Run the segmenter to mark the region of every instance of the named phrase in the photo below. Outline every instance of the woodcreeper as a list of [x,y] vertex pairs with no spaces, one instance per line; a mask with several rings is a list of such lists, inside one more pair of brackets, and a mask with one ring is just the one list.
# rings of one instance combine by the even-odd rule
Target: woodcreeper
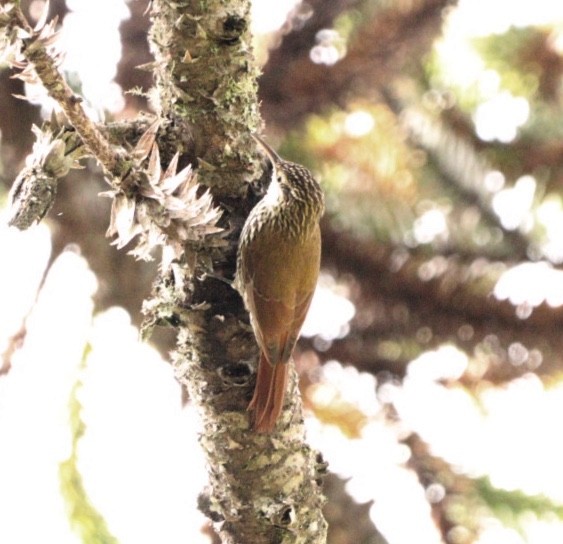
[[259,432],[271,432],[282,410],[287,386],[288,366],[315,289],[320,269],[321,243],[319,221],[324,211],[324,198],[320,187],[309,170],[298,164],[283,160],[263,139],[253,136],[272,163],[272,178],[266,194],[251,211],[243,227],[239,243],[235,286],[242,296],[249,314],[260,352],[254,395],[248,407],[252,428]]

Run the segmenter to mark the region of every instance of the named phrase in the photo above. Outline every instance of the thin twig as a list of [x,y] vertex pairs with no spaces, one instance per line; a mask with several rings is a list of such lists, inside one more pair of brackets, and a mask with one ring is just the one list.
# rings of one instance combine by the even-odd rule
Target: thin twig
[[[54,30],[45,26],[39,29],[32,29],[18,5],[12,12],[14,24],[23,29],[27,35],[22,41],[21,53],[31,66],[50,96],[60,105],[68,120],[79,134],[85,145],[102,166],[108,175],[114,178],[120,178],[127,170],[127,165],[123,153],[111,145],[98,129],[93,121],[87,116],[82,105],[82,98],[74,93],[58,69],[58,59],[49,53],[47,48],[52,42],[54,35]],[[47,30],[42,35],[43,29]]]

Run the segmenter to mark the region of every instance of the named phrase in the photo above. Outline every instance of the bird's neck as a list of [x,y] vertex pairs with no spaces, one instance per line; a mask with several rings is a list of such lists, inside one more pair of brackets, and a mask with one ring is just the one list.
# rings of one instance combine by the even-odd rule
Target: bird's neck
[[272,177],[266,193],[263,199],[264,203],[269,206],[274,207],[278,207],[284,205],[288,197],[284,193],[284,191],[276,179],[274,174]]
[[293,238],[307,238],[311,233],[317,224],[322,212],[322,201],[320,206],[316,200],[308,197],[308,195],[301,190],[297,191],[286,185],[282,186],[274,179],[271,183],[266,194],[263,199],[263,204],[267,214],[271,220],[268,226],[278,231],[282,231],[286,232],[288,237]]

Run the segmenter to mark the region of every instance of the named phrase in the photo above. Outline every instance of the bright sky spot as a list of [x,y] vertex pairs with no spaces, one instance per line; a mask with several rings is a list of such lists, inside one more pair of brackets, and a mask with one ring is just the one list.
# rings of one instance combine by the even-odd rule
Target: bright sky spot
[[345,119],[344,124],[344,130],[348,136],[358,138],[369,134],[375,125],[375,121],[373,117],[369,112],[362,110],[358,110],[348,114]]
[[375,415],[381,408],[376,393],[376,381],[372,374],[365,373],[361,373],[355,368],[350,366],[345,367],[336,361],[329,361],[322,366],[323,386],[333,386],[342,400],[355,406],[363,413],[367,415]]
[[310,51],[310,58],[313,63],[318,64],[324,64],[328,66],[332,66],[346,55],[346,44],[338,32],[333,29],[322,29],[316,33],[316,45],[313,46]]
[[512,26],[539,25],[549,23],[563,22],[563,4],[557,1],[549,0],[536,0],[532,3],[510,0],[459,0],[458,9],[452,11],[450,23],[463,35],[476,36],[484,36],[496,33],[500,34],[507,31]]
[[[477,82],[485,70],[485,65],[483,60],[470,43],[464,31],[459,32],[457,28],[453,23],[453,13],[448,19],[445,29],[444,36],[436,42],[435,47],[440,60],[444,67],[442,76],[445,84],[455,87],[467,88]],[[453,12],[455,14],[457,10]]]
[[[198,419],[193,408],[181,408],[180,386],[174,377],[172,367],[161,359],[157,352],[148,345],[138,341],[138,330],[131,325],[129,315],[122,309],[114,308],[97,317],[91,332],[92,351],[82,378],[84,383],[79,392],[87,431],[80,444],[78,463],[89,496],[102,513],[116,537],[123,543],[152,543],[161,541],[172,544],[187,542],[201,544],[210,542],[199,530],[203,522],[203,515],[196,510],[197,495],[206,483],[203,455],[197,441]],[[140,493],[134,490],[145,489]]]
[[506,229],[514,230],[522,226],[526,219],[530,218],[530,212],[534,199],[537,182],[532,176],[526,175],[518,179],[513,187],[506,188],[499,191],[495,194],[492,201],[492,205],[495,212],[499,217],[502,224]]
[[0,341],[0,354],[5,350],[9,336],[15,334],[35,301],[36,293],[51,252],[51,243],[49,230],[43,225],[33,227],[24,232],[6,226],[6,215],[3,211],[0,215],[0,246],[6,265],[1,267],[0,280]]
[[[55,44],[56,51],[64,51],[64,58],[61,68],[66,73],[71,85],[80,85],[80,93],[87,101],[85,107],[90,115],[97,120],[100,116],[98,112],[104,111],[117,112],[123,108],[124,102],[121,88],[113,81],[122,52],[119,24],[131,15],[125,0],[98,0],[94,1],[76,0],[67,0],[66,5],[70,11],[63,20],[59,38]],[[26,93],[33,102],[42,105],[44,115],[48,115],[55,103],[48,97],[41,86],[26,86]]]
[[338,50],[335,46],[328,44],[330,45],[317,45],[312,48],[310,52],[310,58],[313,63],[318,64],[323,64],[328,66],[332,66],[340,59],[340,55]]
[[64,70],[78,74],[85,96],[95,108],[104,108],[110,111],[118,111],[124,106],[120,87],[113,82],[122,51],[118,24],[131,16],[125,0],[99,0],[92,2],[81,0],[67,0],[67,7],[72,11],[64,18],[60,46],[65,51]]
[[91,297],[95,288],[95,279],[83,259],[73,252],[65,252],[57,259],[51,268],[35,307],[26,322],[25,345],[12,356],[12,367],[7,375],[0,378],[0,509],[3,513],[0,528],[0,541],[19,543],[52,541],[65,544],[76,543],[76,538],[70,530],[60,489],[58,465],[69,456],[70,435],[68,405],[70,391],[77,377],[78,367],[90,323],[93,304]]
[[555,264],[559,264],[563,262],[563,228],[563,207],[559,196],[553,196],[545,199],[537,208],[537,221],[543,227],[545,234],[545,241],[542,245],[542,250],[544,254],[549,260]]
[[475,542],[475,544],[528,544],[517,531],[513,528],[502,526],[498,521],[490,520],[489,524]]
[[504,91],[497,94],[490,99],[478,105],[474,115],[474,120],[477,134],[482,140],[487,141],[498,140],[503,143],[508,143],[515,139],[518,132],[518,128],[524,124],[528,120],[529,112],[529,103],[525,98],[512,96],[509,92]]
[[355,308],[352,302],[346,297],[347,289],[345,285],[337,285],[332,277],[328,275],[321,274],[318,285],[312,300],[311,305],[301,332],[304,337],[318,336],[328,341],[343,337],[349,332],[349,323],[355,314]]
[[446,216],[442,210],[434,208],[425,212],[414,221],[413,229],[415,238],[417,242],[422,244],[431,242],[436,238],[443,235],[447,235],[448,232]]
[[536,263],[522,263],[507,270],[501,275],[496,284],[493,293],[498,300],[507,300],[515,306],[526,304],[533,307],[538,306],[544,302],[553,307],[563,306],[563,271],[554,269],[551,264],[544,262]]
[[424,353],[412,361],[408,367],[408,376],[414,379],[435,381],[440,380],[457,380],[463,375],[468,365],[468,358],[466,354],[452,345],[445,345],[434,351]]
[[263,34],[278,30],[284,23],[289,13],[299,2],[299,0],[277,0],[273,2],[269,0],[256,0],[251,3],[252,13],[252,21],[253,31],[258,34]]

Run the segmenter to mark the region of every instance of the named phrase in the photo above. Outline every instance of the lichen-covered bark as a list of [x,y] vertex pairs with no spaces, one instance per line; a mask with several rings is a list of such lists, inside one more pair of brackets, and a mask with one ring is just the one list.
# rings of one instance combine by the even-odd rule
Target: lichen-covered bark
[[256,79],[257,71],[253,62],[250,43],[248,1],[188,1],[168,2],[160,0],[153,2],[151,13],[152,25],[150,33],[151,50],[155,57],[155,73],[157,85],[154,97],[163,117],[173,119],[176,124],[174,140],[182,143],[201,168],[201,180],[214,188],[216,195],[221,191],[233,196],[244,193],[243,181],[256,175],[256,165],[252,152],[255,148],[250,139],[250,133],[257,130],[259,122],[256,94],[257,90]]
[[326,523],[321,513],[323,499],[318,481],[323,466],[305,442],[301,406],[294,370],[286,406],[276,430],[272,435],[257,434],[249,430],[246,409],[251,393],[257,349],[241,299],[228,282],[233,278],[238,232],[253,202],[249,184],[261,176],[257,152],[250,136],[260,125],[256,94],[256,72],[250,45],[248,0],[176,1],[153,0],[151,11],[152,26],[150,40],[155,60],[156,97],[161,116],[169,121],[159,142],[163,157],[178,150],[197,168],[200,183],[210,188],[225,213],[222,225],[226,230],[224,241],[211,247],[188,246],[178,274],[164,277],[155,285],[154,298],[146,307],[151,320],[158,323],[167,322],[179,327],[178,346],[173,359],[178,378],[187,388],[202,417],[201,443],[207,456],[209,468],[209,488],[201,497],[201,508],[213,521],[224,543],[252,544],[285,542],[322,543],[326,541]]

